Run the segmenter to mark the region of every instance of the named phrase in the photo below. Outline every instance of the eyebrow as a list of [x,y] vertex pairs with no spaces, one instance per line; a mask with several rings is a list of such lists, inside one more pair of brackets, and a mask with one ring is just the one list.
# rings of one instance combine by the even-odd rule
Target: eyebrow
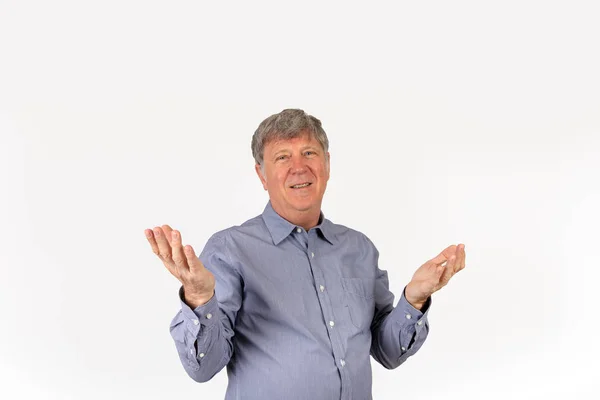
[[301,150],[302,151],[309,149],[314,150],[318,150],[318,146],[310,145],[306,145],[308,146],[304,146]]
[[[276,157],[282,153],[291,153],[291,150],[287,147],[285,147],[278,150],[273,153],[273,157]],[[318,147],[317,147],[313,145],[307,145],[299,149],[302,152],[309,149],[312,150],[318,150]]]
[[273,153],[273,158],[275,158],[282,154],[283,153],[287,153],[291,152],[287,149],[281,149]]

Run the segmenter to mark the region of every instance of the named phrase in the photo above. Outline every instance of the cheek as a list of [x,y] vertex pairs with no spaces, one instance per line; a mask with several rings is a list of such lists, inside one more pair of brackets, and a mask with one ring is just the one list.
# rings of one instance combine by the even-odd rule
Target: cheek
[[269,178],[270,178],[270,182],[275,186],[285,186],[286,178],[286,177],[285,173],[275,171]]
[[326,166],[322,166],[318,171],[314,171],[318,174],[319,179],[324,182],[325,182],[328,180],[329,176],[329,174]]

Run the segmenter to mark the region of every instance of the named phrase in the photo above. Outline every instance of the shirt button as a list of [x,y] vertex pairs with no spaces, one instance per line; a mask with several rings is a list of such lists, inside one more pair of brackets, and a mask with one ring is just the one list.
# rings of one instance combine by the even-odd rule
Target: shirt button
[[212,318],[212,314],[210,313],[209,312],[206,316],[207,319],[211,319]]
[[190,349],[190,353],[193,354],[194,354],[194,349]]
[[324,286],[323,285],[319,285],[321,286],[319,287],[321,292],[325,291],[324,290]]
[[314,257],[314,252],[311,252],[311,256]]
[[411,315],[410,314],[406,314],[406,318],[409,319],[411,319]]
[[407,349],[405,347],[401,347],[402,351],[405,351]]
[[418,325],[422,325],[422,321],[418,321],[417,324]]
[[300,233],[302,232],[301,228],[297,228],[297,232]]
[[345,366],[345,360],[341,359],[340,362],[341,366]]
[[201,358],[202,358],[206,355],[204,353],[200,353],[199,356]]
[[334,325],[334,321],[329,321],[329,324],[332,328]]
[[198,325],[199,323],[200,322],[196,319],[193,319],[193,321],[194,325]]

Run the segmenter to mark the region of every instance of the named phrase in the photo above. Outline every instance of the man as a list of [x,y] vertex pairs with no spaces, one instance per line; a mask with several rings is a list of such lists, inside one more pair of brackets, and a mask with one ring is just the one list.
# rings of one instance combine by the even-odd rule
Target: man
[[180,290],[181,308],[171,323],[170,330],[184,368],[191,378],[199,382],[208,381],[226,365],[229,381],[225,399],[264,400],[288,400],[371,399],[372,377],[369,355],[387,369],[396,368],[421,347],[429,331],[427,317],[432,294],[447,284],[450,278],[465,266],[464,244],[452,245],[418,268],[394,308],[394,294],[389,291],[387,272],[378,268],[378,253],[374,245],[364,234],[325,219],[320,207],[330,173],[328,140],[319,120],[299,110],[287,109],[264,120],[253,135],[252,146],[256,172],[270,199],[262,214],[243,223],[216,233],[208,241],[200,256],[196,257],[191,246],[183,246],[180,233],[166,225],[145,232],[153,250],[182,285]]

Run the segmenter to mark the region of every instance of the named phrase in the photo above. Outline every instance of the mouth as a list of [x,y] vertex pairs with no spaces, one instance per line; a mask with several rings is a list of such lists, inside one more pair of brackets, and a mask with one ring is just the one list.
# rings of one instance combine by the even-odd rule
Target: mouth
[[313,182],[306,182],[302,183],[290,186],[289,187],[293,189],[300,189],[308,187],[313,184],[311,183]]

